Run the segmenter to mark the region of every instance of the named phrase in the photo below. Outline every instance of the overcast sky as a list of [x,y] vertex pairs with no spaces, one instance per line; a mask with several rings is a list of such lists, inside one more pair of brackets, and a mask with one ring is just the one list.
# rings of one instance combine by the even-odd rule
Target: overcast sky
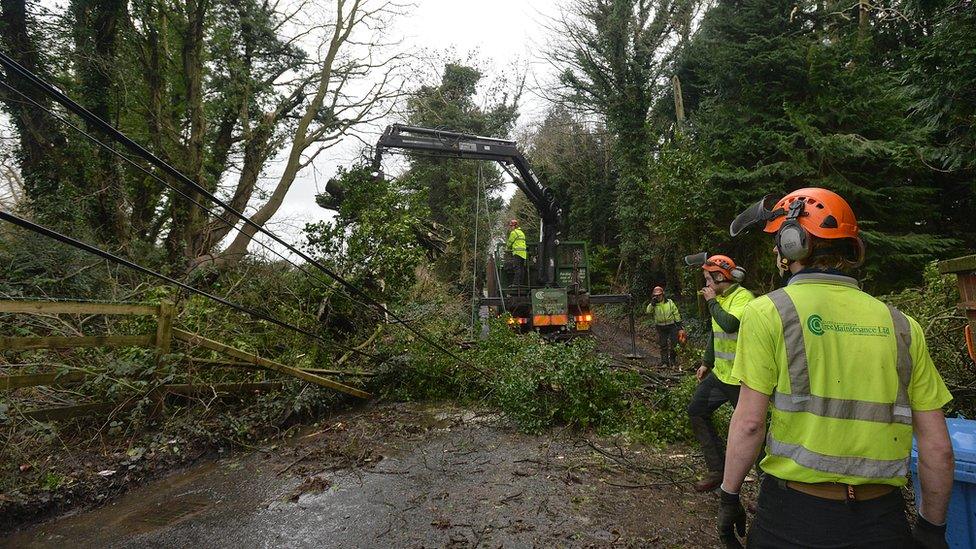
[[[524,125],[539,119],[546,105],[531,91],[534,84],[546,82],[551,76],[545,63],[540,62],[538,51],[544,47],[547,39],[545,27],[549,19],[558,13],[559,0],[417,0],[408,14],[396,20],[391,34],[404,37],[404,48],[435,54],[452,51],[463,60],[469,52],[477,51],[479,58],[495,73],[507,73],[517,66],[527,71],[527,85],[530,89],[523,95],[519,124]],[[355,159],[359,145],[351,139],[347,144],[333,148],[318,157],[314,165],[300,175],[272,223],[274,229],[289,236],[289,240],[298,242],[305,222],[327,218],[327,212],[314,204],[314,197],[340,165],[346,165]],[[368,136],[368,141],[374,141],[379,135]]]

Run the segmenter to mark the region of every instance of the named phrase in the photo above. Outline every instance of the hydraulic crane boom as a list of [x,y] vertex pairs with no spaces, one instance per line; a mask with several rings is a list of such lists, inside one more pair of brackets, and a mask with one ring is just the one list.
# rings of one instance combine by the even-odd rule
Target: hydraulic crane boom
[[555,256],[558,243],[561,218],[561,211],[551,190],[542,184],[532,170],[527,160],[514,141],[404,125],[395,124],[388,127],[376,143],[374,169],[378,171],[384,152],[393,149],[424,152],[431,155],[465,159],[497,161],[512,178],[514,182],[535,207],[541,218],[541,229],[537,277],[540,284],[549,285],[555,282]]

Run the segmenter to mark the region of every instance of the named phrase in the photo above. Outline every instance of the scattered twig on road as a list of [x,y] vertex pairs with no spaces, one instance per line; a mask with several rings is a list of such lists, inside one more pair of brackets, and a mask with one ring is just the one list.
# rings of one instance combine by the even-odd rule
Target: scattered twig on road
[[363,471],[366,473],[376,474],[397,475],[406,475],[410,474],[410,471],[380,471],[371,469],[367,469]]
[[519,498],[523,495],[524,491],[520,491],[516,493],[505,497],[500,500],[501,503],[506,503],[512,500]]
[[280,476],[302,461],[306,459],[312,455],[313,451],[310,450],[298,458],[289,463],[287,466],[277,472],[275,476]]
[[651,483],[641,484],[620,484],[608,481],[603,481],[605,484],[616,487],[630,489],[635,489],[657,487],[668,486],[672,486],[679,483],[672,481],[667,481]]

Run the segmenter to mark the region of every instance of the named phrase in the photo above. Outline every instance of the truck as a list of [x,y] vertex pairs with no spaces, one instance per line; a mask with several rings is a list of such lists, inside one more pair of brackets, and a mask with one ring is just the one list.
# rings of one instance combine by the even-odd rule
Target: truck
[[562,339],[588,334],[595,319],[592,307],[599,304],[618,303],[631,305],[631,330],[633,334],[633,309],[632,296],[628,294],[591,294],[588,246],[584,241],[560,241],[562,211],[552,190],[541,183],[515,141],[399,124],[387,126],[375,145],[373,168],[375,176],[382,176],[381,161],[386,153],[416,152],[429,156],[497,162],[533,205],[540,217],[539,242],[527,243],[527,273],[514,276],[507,267],[512,259],[504,244],[498,244],[488,257],[484,294],[477,301],[476,306],[485,307],[499,315],[510,315],[508,321],[518,331],[537,331],[550,338]]

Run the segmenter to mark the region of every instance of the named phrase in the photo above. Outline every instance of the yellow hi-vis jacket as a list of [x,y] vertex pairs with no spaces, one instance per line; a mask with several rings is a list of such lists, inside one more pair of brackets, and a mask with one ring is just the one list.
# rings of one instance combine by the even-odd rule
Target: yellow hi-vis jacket
[[674,302],[670,299],[666,299],[660,303],[655,304],[653,301],[647,305],[645,312],[654,315],[655,326],[667,326],[681,321],[680,313]]
[[[714,363],[712,367],[712,372],[721,382],[731,385],[738,385],[739,381],[732,374],[733,365],[736,355],[736,345],[739,332],[726,333],[714,317],[711,319],[714,357]],[[715,299],[721,308],[729,314],[740,319],[743,311],[748,304],[755,299],[754,293],[737,284],[730,287],[721,295],[717,295]]]
[[929,356],[923,332],[916,321],[860,290],[854,278],[819,272],[794,274],[788,286],[751,302],[743,311],[733,373],[745,386],[771,396],[771,421],[761,468],[777,478],[810,483],[834,482],[852,485],[875,484],[905,485],[912,442],[912,412],[940,409],[952,398]]
[[515,256],[521,257],[523,259],[527,259],[527,253],[526,238],[524,233],[520,228],[515,228],[508,234],[507,246],[508,250]]

